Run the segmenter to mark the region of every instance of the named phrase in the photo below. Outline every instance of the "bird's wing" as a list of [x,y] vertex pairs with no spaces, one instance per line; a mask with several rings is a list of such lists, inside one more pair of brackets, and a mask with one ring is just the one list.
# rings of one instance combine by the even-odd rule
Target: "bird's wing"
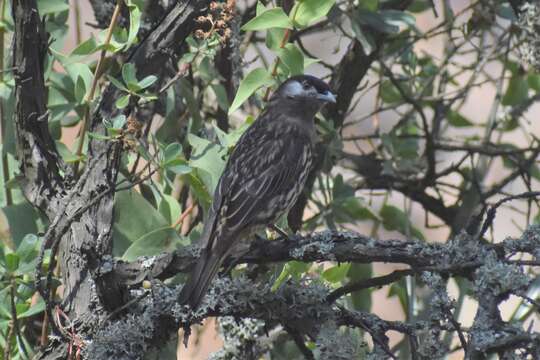
[[284,209],[277,209],[274,200],[281,196],[285,196],[295,189],[300,177],[305,173],[309,165],[311,148],[309,138],[293,126],[271,126],[257,121],[246,132],[239,141],[228,162],[215,193],[213,207],[207,222],[205,232],[206,248],[211,248],[223,254],[231,246],[230,242],[246,228],[256,225],[264,225]]

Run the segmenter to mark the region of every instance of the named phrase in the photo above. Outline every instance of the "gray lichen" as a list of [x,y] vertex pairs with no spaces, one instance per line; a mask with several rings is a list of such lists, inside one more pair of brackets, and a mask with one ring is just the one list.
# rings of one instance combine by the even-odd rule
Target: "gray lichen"
[[522,32],[523,41],[521,43],[519,49],[522,61],[538,70],[540,69],[540,10],[539,5],[533,2],[524,2],[519,12],[518,21],[518,25]]
[[218,319],[219,327],[219,331],[223,338],[224,342],[223,348],[209,357],[209,360],[232,360],[255,359],[259,358],[269,350],[269,346],[260,340],[264,337],[265,327],[264,321],[250,318],[238,319],[228,316]]
[[335,246],[333,240],[334,236],[333,232],[329,231],[323,231],[314,236],[312,241],[300,247],[292,249],[290,253],[291,257],[298,259],[303,259],[305,252],[313,253],[317,253],[324,256],[330,254],[334,247]]
[[313,353],[316,359],[325,360],[346,360],[358,358],[358,351],[359,345],[351,335],[340,330],[333,321],[328,321],[322,325],[316,340],[316,347]]
[[484,259],[484,264],[475,271],[475,279],[473,289],[478,298],[489,296],[498,297],[512,292],[516,292],[526,288],[530,281],[526,274],[524,274],[523,269],[519,266],[502,262],[498,259],[494,252],[489,252]]
[[[497,245],[486,244],[463,232],[446,244],[429,244],[417,241],[380,241],[357,234],[325,232],[308,235],[299,241],[291,255],[314,259],[330,259],[337,254],[341,259],[344,251],[362,260],[373,258],[403,259],[413,267],[418,266],[429,270],[421,273],[421,280],[431,292],[423,319],[409,324],[385,321],[372,314],[351,311],[327,302],[329,289],[316,279],[305,276],[301,280],[285,282],[274,292],[270,282],[257,283],[243,276],[217,277],[200,307],[195,311],[176,303],[176,297],[182,286],[171,288],[155,280],[147,297],[129,307],[129,315],[120,314],[108,324],[103,325],[86,349],[96,359],[133,359],[142,357],[151,347],[159,346],[176,332],[170,330],[183,326],[187,328],[209,316],[226,316],[220,325],[227,344],[223,350],[213,355],[213,359],[237,359],[246,358],[247,351],[261,355],[269,349],[261,340],[265,338],[264,323],[271,328],[279,324],[315,340],[314,356],[319,359],[348,359],[362,352],[361,339],[350,338],[351,330],[344,330],[344,325],[368,331],[374,342],[372,353],[364,354],[370,359],[388,358],[387,331],[395,330],[405,334],[415,341],[418,354],[424,358],[441,359],[448,350],[441,346],[441,335],[446,331],[455,332],[459,326],[453,318],[454,304],[446,289],[446,275],[466,273],[473,284],[472,288],[479,304],[473,327],[462,331],[466,334],[470,348],[475,351],[488,351],[498,344],[521,339],[528,344],[536,344],[539,340],[519,327],[503,322],[497,307],[511,293],[518,294],[527,289],[530,279],[519,265],[505,261],[509,255],[524,252],[532,254],[540,248],[540,226],[532,226],[518,239],[508,239]],[[131,293],[132,299],[141,296],[140,291]]]

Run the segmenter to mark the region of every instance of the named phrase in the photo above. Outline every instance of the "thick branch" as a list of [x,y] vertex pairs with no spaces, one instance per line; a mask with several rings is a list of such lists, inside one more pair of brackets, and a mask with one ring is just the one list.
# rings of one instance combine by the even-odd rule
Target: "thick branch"
[[[255,240],[247,254],[239,260],[239,263],[261,264],[294,260],[308,262],[317,262],[330,261],[363,263],[382,262],[407,264],[417,271],[436,271],[448,274],[467,275],[483,264],[483,251],[499,248],[488,244],[483,249],[473,238],[467,238],[471,241],[465,245],[461,242],[450,242],[446,244],[429,243],[413,240],[378,240],[351,232],[336,232],[327,231],[303,236],[299,236],[291,240],[277,240],[273,241]],[[149,258],[143,257],[131,263],[117,262],[110,271],[117,282],[124,282],[128,286],[137,285],[145,279],[166,279],[178,273],[190,271],[198,257],[198,250],[191,248],[182,248],[173,253],[164,254]],[[509,243],[509,252],[514,251],[516,244]]]
[[48,128],[47,98],[44,83],[44,60],[47,53],[48,38],[38,12],[36,0],[15,0],[13,4],[13,16],[15,24],[13,59],[15,82],[16,111],[14,118],[16,125],[17,147],[17,153],[23,178],[21,186],[26,198],[33,204],[49,215],[53,214],[53,209],[48,207],[49,202],[64,190],[60,173],[60,160]]
[[[53,219],[59,217],[58,221],[53,221],[47,233],[61,234],[60,262],[63,276],[64,294],[62,301],[62,308],[72,321],[82,326],[77,330],[81,336],[91,337],[99,323],[105,319],[111,311],[125,304],[128,299],[125,288],[106,275],[99,276],[97,270],[111,258],[112,250],[112,235],[114,192],[122,151],[122,142],[90,139],[87,154],[87,162],[78,183],[64,196],[61,208]],[[194,20],[207,5],[207,1],[187,0],[176,2],[169,12],[132,53],[127,60],[135,65],[138,78],[157,73],[174,63],[182,50],[181,46],[196,24]],[[91,117],[90,131],[97,133],[106,133],[102,120],[112,118],[119,111],[113,106],[120,93],[114,86],[107,86],[104,91]],[[41,354],[41,358],[54,359],[65,358],[65,348],[62,343],[51,343],[50,348]],[[126,109],[126,115],[133,111],[132,106]],[[85,208],[84,212],[80,213],[81,208]]]
[[[194,313],[176,304],[176,295],[180,288],[170,289],[157,282],[153,284],[151,295],[130,310],[132,314],[114,323],[108,324],[99,332],[87,349],[94,359],[128,359],[139,358],[149,349],[160,345],[176,332],[177,327],[182,325],[186,327],[200,322],[207,317],[218,316],[232,316],[236,318],[248,318],[264,320],[268,327],[282,324],[287,328],[310,336],[317,344],[329,340],[321,332],[333,324],[357,327],[361,323],[361,327],[377,337],[389,330],[401,331],[412,335],[416,325],[409,325],[399,322],[388,322],[370,314],[356,313],[340,308],[328,306],[325,299],[329,291],[324,287],[313,284],[286,284],[276,292],[271,291],[270,285],[257,285],[244,278],[229,279],[225,278],[218,278],[202,306]],[[337,353],[341,349],[332,349]]]

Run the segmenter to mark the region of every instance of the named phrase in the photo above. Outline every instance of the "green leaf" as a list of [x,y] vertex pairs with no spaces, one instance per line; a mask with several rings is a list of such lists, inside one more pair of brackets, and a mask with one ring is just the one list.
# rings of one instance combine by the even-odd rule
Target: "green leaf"
[[467,127],[474,126],[474,123],[473,123],[468,119],[464,116],[459,113],[459,112],[451,110],[452,111],[449,111],[447,115],[447,119],[449,123],[450,124],[455,127]]
[[215,79],[219,78],[220,76],[215,67],[214,60],[209,56],[204,56],[200,62],[198,66],[198,71],[200,78],[209,83],[213,81]]
[[361,0],[359,3],[359,8],[367,9],[368,10],[372,11],[376,11],[378,7],[379,3],[379,0]]
[[529,88],[533,89],[536,93],[540,92],[540,74],[534,73],[532,73],[528,75],[527,80]]
[[67,10],[69,10],[69,5],[66,0],[39,0],[38,2],[37,0],[38,9],[40,16],[43,16],[49,14],[61,12]]
[[287,43],[284,47],[279,49],[277,52],[278,57],[279,57],[284,65],[289,69],[290,75],[296,75],[303,74],[304,70],[304,56],[301,50],[295,45],[291,43]]
[[130,18],[130,22],[128,36],[126,44],[124,45],[124,49],[127,49],[133,45],[137,39],[137,35],[140,27],[141,21],[141,12],[138,6],[134,1],[128,0],[127,3]]
[[63,143],[59,141],[55,141],[56,145],[58,151],[66,163],[72,163],[80,160],[80,158],[70,151],[70,149]]
[[166,163],[164,166],[167,170],[172,172],[178,175],[184,175],[190,173],[193,169],[189,166],[187,161],[185,159],[177,158]]
[[274,28],[275,29],[270,29],[267,31],[266,36],[265,43],[268,48],[275,51],[278,51],[281,47],[282,40],[283,40],[286,29]]
[[132,95],[127,94],[123,96],[119,98],[118,98],[115,104],[118,109],[122,109],[126,107],[129,103],[130,97]]
[[360,43],[366,54],[371,54],[376,47],[375,41],[372,36],[369,32],[364,30],[357,20],[356,22],[352,16],[351,18],[351,26],[356,38]]
[[276,7],[271,9],[266,10],[258,15],[242,26],[241,30],[248,31],[253,31],[264,30],[272,28],[285,28],[292,29],[293,27],[292,23],[289,18],[281,7]]
[[225,88],[222,84],[216,83],[218,84],[212,84],[210,85],[216,97],[216,99],[218,103],[219,108],[224,111],[228,111],[230,104],[228,97],[227,92]]
[[215,131],[220,144],[226,149],[230,149],[234,147],[239,139],[245,131],[249,128],[250,124],[246,122],[236,129],[230,131],[226,133],[220,129],[215,125],[213,125],[214,131]]
[[257,68],[252,71],[242,80],[240,84],[236,95],[230,108],[228,113],[230,114],[243,104],[255,91],[264,86],[271,84],[272,80],[272,77],[265,68]]
[[82,103],[85,99],[87,91],[89,88],[87,90],[84,79],[82,77],[78,77],[76,82],[75,91],[74,96],[75,94],[75,98],[78,103]]
[[124,81],[124,82],[128,87],[130,90],[133,85],[138,85],[138,82],[136,76],[136,71],[135,66],[131,63],[127,63],[123,65],[122,70],[122,77]]
[[180,205],[176,199],[170,195],[162,194],[161,200],[159,204],[159,211],[162,215],[170,224],[174,224],[180,216],[182,212]]
[[397,296],[399,300],[401,306],[404,313],[407,313],[408,307],[408,298],[405,279],[404,278],[396,282],[392,283],[389,290],[388,297]]
[[326,280],[332,283],[335,283],[343,281],[348,273],[351,266],[351,264],[349,263],[345,263],[343,264],[339,264],[330,268],[326,269],[322,274],[322,277]]
[[258,0],[256,7],[256,16],[260,15],[262,13],[267,10],[267,9],[264,4],[259,1]]
[[336,221],[340,223],[346,222],[359,221],[374,220],[378,220],[378,217],[367,207],[362,205],[362,202],[358,199],[354,197],[349,197],[342,200],[341,202],[333,203],[333,210],[336,216]]
[[22,240],[17,248],[16,252],[22,262],[27,262],[31,260],[37,256],[39,249],[39,238],[34,234],[27,234]]
[[7,206],[2,209],[7,219],[11,236],[15,244],[18,245],[28,233],[37,233],[38,231],[36,221],[38,216],[34,208],[26,200],[23,202],[18,204]]
[[18,269],[19,265],[20,259],[17,253],[9,253],[5,255],[5,257],[6,269],[10,272],[14,272]]
[[[370,312],[372,303],[371,297],[372,289],[362,289],[362,290],[351,293],[351,298],[354,309],[357,310]],[[371,278],[373,273],[372,264],[365,264],[353,263],[348,271],[347,276],[351,282],[356,282],[367,279]]]
[[362,205],[361,201],[355,197],[355,190],[348,184],[344,183],[342,175],[340,174],[336,176],[333,182],[332,193],[332,212],[336,218],[336,222],[341,223],[357,220],[377,220],[378,218],[373,212],[366,207]]
[[101,134],[93,132],[87,132],[87,135],[91,138],[98,140],[106,141],[111,139],[111,136]]
[[412,225],[409,218],[405,212],[398,208],[394,206],[390,205],[384,205],[380,211],[380,215],[383,221],[383,225],[385,229],[399,232],[405,235],[413,236],[418,239],[423,240],[425,239],[422,233]]
[[44,300],[40,297],[39,297],[38,301],[33,305],[25,311],[21,312],[22,313],[17,314],[18,319],[21,319],[30,317],[43,312],[45,309],[45,304]]
[[169,222],[140,194],[132,190],[119,192],[115,197],[114,211],[115,217],[114,228],[115,236],[121,236],[133,242],[145,235],[157,229],[169,226]]
[[509,106],[520,104],[526,100],[528,96],[528,84],[526,78],[522,75],[517,73],[512,76],[510,80],[506,91],[501,101],[502,105]]
[[[3,115],[4,119],[11,119],[14,111],[15,103],[15,88],[13,80],[9,81],[0,82],[0,102],[2,103]],[[5,132],[1,136],[2,151],[14,155],[16,151],[15,139],[17,138],[15,135],[15,126],[14,121],[6,121],[4,125],[5,125]]]
[[516,14],[510,5],[511,4],[499,4],[497,11],[497,14],[504,19],[514,22],[517,20]]
[[132,261],[141,256],[150,256],[157,255],[163,252],[174,250],[179,245],[186,241],[180,237],[175,230],[169,226],[166,226],[152,231],[144,235],[135,241],[133,243],[122,256],[123,260],[128,261]]
[[124,114],[120,114],[118,115],[112,119],[111,118],[112,126],[115,129],[122,129],[126,123],[127,119],[125,115]]
[[129,91],[124,85],[124,84],[115,78],[111,76],[108,76],[109,81],[116,87],[121,90],[126,92],[130,92]]
[[380,13],[366,10],[364,9],[358,9],[357,11],[351,14],[355,21],[362,25],[368,26],[378,31],[389,34],[396,34],[400,32],[400,27],[388,22],[387,22],[383,16]]
[[432,8],[433,1],[429,0],[416,0],[406,9],[409,11],[413,13],[420,13],[428,9]]
[[[62,63],[76,87],[75,92],[79,91],[78,97],[80,95],[81,89],[84,88],[84,93],[86,93],[91,88],[94,76],[88,65],[83,63]],[[84,85],[84,87],[79,82],[82,81]],[[76,98],[78,98],[76,92]],[[79,90],[76,89],[79,88]]]
[[335,3],[335,0],[303,0],[299,2],[291,12],[291,16],[294,16],[294,21],[297,26],[301,28],[306,27],[312,23],[327,15],[330,10]]
[[205,139],[196,136],[189,133],[187,138],[189,143],[193,148],[193,150],[188,164],[193,168],[197,169],[197,173],[203,181],[206,188],[209,194],[213,194],[225,165],[225,162],[220,153],[220,147],[217,145],[212,143]]
[[90,38],[83,42],[79,44],[76,48],[72,50],[70,56],[78,55],[83,56],[91,54],[97,51],[98,49],[98,45],[94,37],[92,35]]
[[163,159],[164,163],[167,163],[176,159],[181,156],[182,156],[182,145],[178,143],[172,143],[167,145],[167,146],[163,152]]
[[399,91],[390,80],[385,80],[381,83],[380,90],[380,96],[382,100],[386,103],[391,104],[397,103],[402,101],[402,97]]
[[212,202],[212,198],[208,189],[202,181],[195,172],[191,172],[182,178],[189,184],[191,190],[197,199],[198,203],[202,206],[205,211],[207,211]]
[[183,78],[179,80],[180,92],[188,108],[189,112],[192,117],[191,126],[191,132],[195,133],[201,128],[203,121],[200,112],[199,104],[199,100],[195,96],[192,84],[186,79]]
[[156,82],[158,78],[154,75],[149,75],[140,81],[138,84],[141,89],[145,89],[147,88]]
[[301,275],[308,271],[312,264],[293,260],[286,263],[282,270],[280,274],[272,286],[272,291],[276,291],[282,283],[291,277],[297,280],[301,277]]

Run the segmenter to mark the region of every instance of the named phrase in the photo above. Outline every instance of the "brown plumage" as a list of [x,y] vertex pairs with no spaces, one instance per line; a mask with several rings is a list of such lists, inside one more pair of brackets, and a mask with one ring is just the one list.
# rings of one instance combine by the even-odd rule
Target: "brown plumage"
[[256,231],[274,223],[291,208],[302,191],[311,166],[315,129],[313,117],[325,102],[336,102],[326,83],[312,76],[303,75],[290,78],[281,85],[271,98],[265,110],[240,138],[229,159],[215,191],[212,205],[206,220],[201,240],[201,255],[187,282],[179,295],[179,304],[189,304],[194,309],[199,306],[211,282],[225,259],[238,248],[238,244],[250,238]]

